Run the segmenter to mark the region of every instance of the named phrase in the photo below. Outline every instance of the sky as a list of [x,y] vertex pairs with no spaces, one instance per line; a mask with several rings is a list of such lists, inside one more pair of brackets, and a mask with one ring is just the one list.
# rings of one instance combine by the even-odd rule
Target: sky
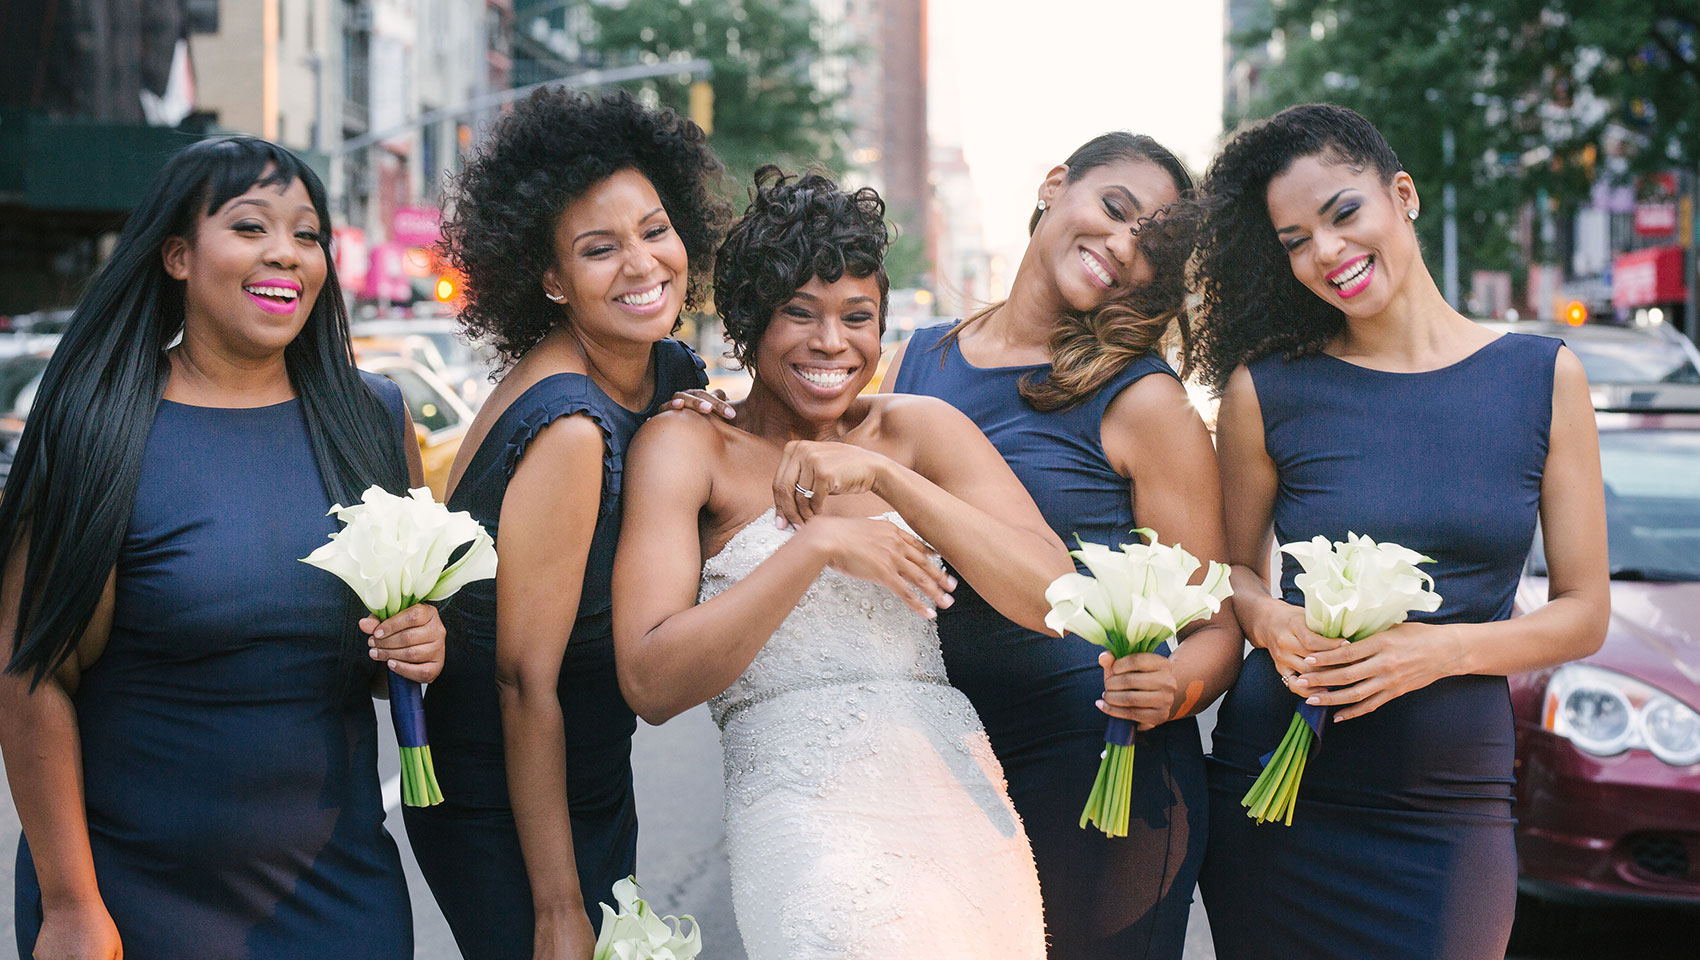
[[1221,131],[1224,8],[1221,0],[929,0],[929,128],[934,144],[961,144],[974,178],[987,248],[1007,258],[1011,273],[1024,247],[1026,223],[1044,175],[1083,142],[1105,131],[1120,129],[1149,134],[1178,153],[1196,175],[1208,164]]

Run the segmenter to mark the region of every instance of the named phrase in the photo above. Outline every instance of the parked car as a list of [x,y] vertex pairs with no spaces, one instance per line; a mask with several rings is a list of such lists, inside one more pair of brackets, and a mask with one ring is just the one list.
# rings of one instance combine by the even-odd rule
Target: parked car
[[400,388],[414,425],[419,444],[427,483],[438,500],[444,500],[448,476],[456,455],[473,418],[473,412],[447,384],[431,371],[405,357],[380,354],[360,357],[359,364],[362,369],[385,376]]
[[[1482,322],[1486,328],[1501,331],[1538,334],[1562,339],[1581,361],[1591,386],[1612,385],[1635,385],[1644,389],[1659,384],[1700,384],[1700,349],[1682,333],[1667,325],[1644,327],[1624,327],[1593,323],[1576,326],[1540,321],[1503,322]],[[1596,407],[1616,406],[1596,396]]]
[[[1597,411],[1607,516],[1612,611],[1606,638],[1600,651],[1584,660],[1509,678],[1517,728],[1516,833],[1526,916],[1564,921],[1568,915],[1554,904],[1581,901],[1676,902],[1700,907],[1700,412],[1700,386],[1671,388],[1672,408],[1612,409],[1609,402]],[[1516,613],[1525,613],[1546,602],[1548,583],[1539,537],[1516,595]]]
[[489,378],[495,356],[494,351],[485,344],[467,341],[462,327],[456,320],[444,318],[363,320],[352,324],[351,331],[357,356],[389,354],[408,358],[433,373],[449,385],[465,403],[476,408],[493,388]]

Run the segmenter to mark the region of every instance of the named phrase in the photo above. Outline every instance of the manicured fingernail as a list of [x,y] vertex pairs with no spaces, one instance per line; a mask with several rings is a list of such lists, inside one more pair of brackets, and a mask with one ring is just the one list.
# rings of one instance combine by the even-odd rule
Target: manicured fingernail
[[1342,647],[1348,646],[1351,641],[1347,640],[1342,640],[1337,646],[1337,648]]
[[939,600],[938,605],[940,607],[948,607],[952,605],[954,601],[953,597],[946,595]]
[[1307,704],[1316,705],[1320,704],[1320,696],[1313,696],[1306,699]]
[[712,405],[707,402],[702,402],[698,405],[703,412],[710,412],[712,409]]
[[926,608],[923,612],[924,617],[927,619],[933,619],[937,617],[936,611],[930,608]]
[[374,638],[381,638],[386,635],[386,631],[379,627],[373,634]]
[[1095,705],[1101,712],[1107,712],[1105,701],[1100,699],[1095,701]]
[[786,523],[783,517],[775,515],[775,525],[777,529],[782,530],[786,529]]
[[399,661],[393,659],[388,661],[388,667],[393,669],[399,667]]
[[735,418],[736,414],[736,409],[728,406],[725,410],[725,414],[728,419]]
[[1305,658],[1305,662],[1310,664],[1314,664],[1317,662],[1315,656],[1308,656]]
[[1332,722],[1338,723],[1343,721],[1346,717],[1339,715],[1337,715],[1332,718]]
[[384,659],[386,655],[381,651],[374,649],[369,652],[369,654],[373,659]]
[[369,636],[368,641],[368,647],[375,647],[375,639]]
[[1291,686],[1308,686],[1310,682],[1301,676],[1299,677],[1295,677],[1291,682]]
[[947,575],[946,583],[949,590],[954,591],[958,586],[958,582],[956,578]]

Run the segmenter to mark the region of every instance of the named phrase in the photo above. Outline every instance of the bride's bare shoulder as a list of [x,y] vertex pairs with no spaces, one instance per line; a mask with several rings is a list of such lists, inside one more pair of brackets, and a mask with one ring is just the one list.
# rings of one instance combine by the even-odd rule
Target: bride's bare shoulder
[[971,421],[947,401],[935,397],[905,394],[878,394],[865,398],[870,402],[869,421],[882,434],[898,439],[921,440],[951,434],[964,428],[975,429]]

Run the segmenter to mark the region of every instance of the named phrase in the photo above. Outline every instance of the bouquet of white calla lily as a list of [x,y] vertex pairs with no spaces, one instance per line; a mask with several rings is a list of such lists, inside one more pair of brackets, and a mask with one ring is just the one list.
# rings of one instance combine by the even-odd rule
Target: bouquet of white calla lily
[[[637,896],[638,885],[634,876],[615,882],[611,890],[619,907],[618,912],[605,903],[599,903],[603,916],[600,932],[591,960],[694,960],[701,951],[700,928],[692,916],[677,917],[657,915],[647,902]],[[686,921],[690,924],[688,934],[684,930]]]
[[[1432,559],[1395,543],[1382,543],[1348,531],[1346,542],[1331,542],[1325,537],[1280,546],[1280,551],[1297,559],[1303,571],[1295,576],[1295,586],[1303,592],[1306,627],[1321,636],[1356,642],[1404,622],[1412,611],[1434,612],[1443,600],[1433,589],[1433,578],[1416,567],[1421,563],[1433,563]],[[1321,733],[1327,710],[1301,702],[1278,748],[1265,759],[1264,769],[1241,803],[1257,822],[1280,821],[1290,826],[1306,761]]]
[[[428,488],[412,488],[407,496],[396,496],[375,485],[365,491],[360,502],[346,507],[336,504],[330,510],[345,526],[302,561],[330,572],[350,586],[373,617],[383,622],[417,603],[445,600],[467,583],[496,576],[496,550],[487,532],[466,511],[452,513],[435,501]],[[410,806],[431,805],[442,801],[425,735],[421,685],[391,672],[388,677],[391,711],[401,749],[403,801]]]
[[[1070,573],[1056,579],[1045,591],[1050,608],[1045,624],[1061,636],[1072,634],[1110,651],[1115,658],[1155,651],[1191,623],[1215,614],[1231,592],[1226,565],[1211,561],[1201,584],[1188,583],[1202,562],[1178,545],[1161,545],[1153,531],[1143,528],[1135,531],[1151,542],[1120,544],[1120,550],[1082,541],[1072,554],[1091,574]],[[1092,822],[1110,836],[1126,836],[1131,804],[1134,724],[1112,717],[1106,730],[1106,748],[1092,792],[1080,820],[1081,828]]]

